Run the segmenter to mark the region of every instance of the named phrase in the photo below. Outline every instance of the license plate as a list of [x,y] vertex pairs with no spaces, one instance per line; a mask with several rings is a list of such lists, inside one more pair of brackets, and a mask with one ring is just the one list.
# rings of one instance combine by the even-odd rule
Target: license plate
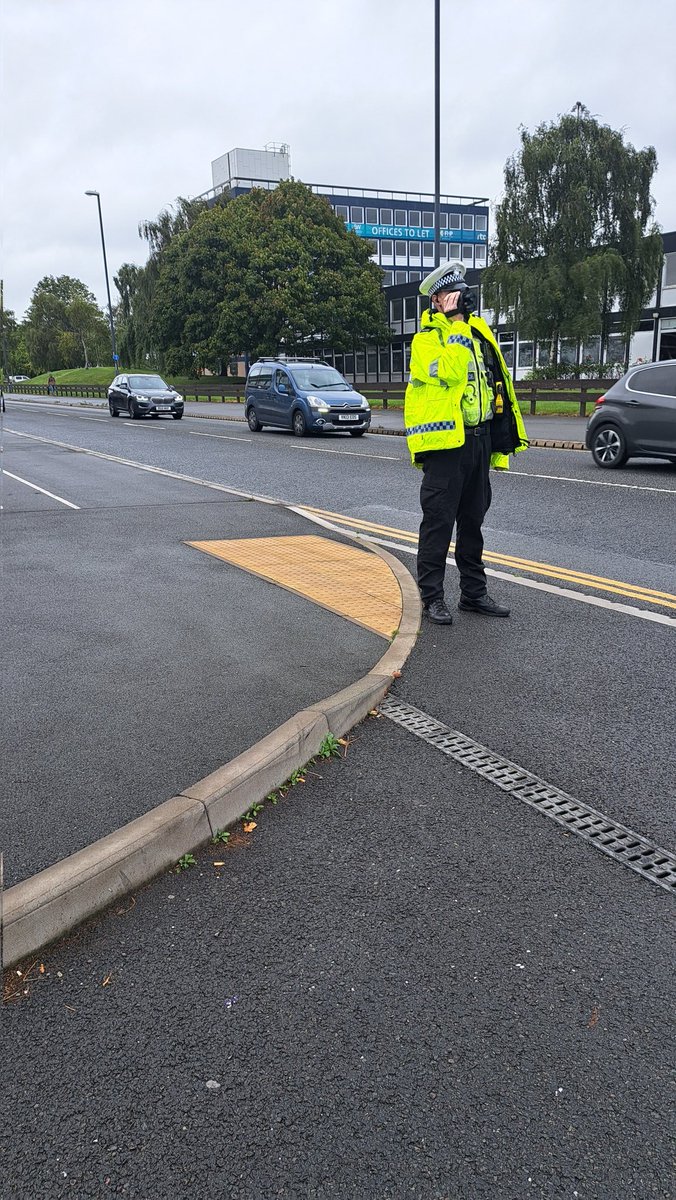
[[156,405],[155,407],[156,411],[162,412],[166,412],[171,411],[171,405]]
[[339,421],[352,422],[356,422],[360,420],[359,414],[339,414]]

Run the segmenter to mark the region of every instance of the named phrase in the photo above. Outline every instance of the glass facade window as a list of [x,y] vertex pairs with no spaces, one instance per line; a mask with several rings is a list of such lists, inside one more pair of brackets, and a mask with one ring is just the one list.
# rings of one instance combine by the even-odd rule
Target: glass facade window
[[537,356],[538,366],[543,367],[549,366],[550,360],[550,348],[549,343],[538,343],[538,351]]
[[451,230],[456,229],[460,229],[461,225],[461,218],[459,213],[455,212],[451,212],[448,216],[449,222],[449,226],[448,226]]
[[378,224],[378,209],[371,207],[366,207],[365,212],[365,219],[366,223],[371,224]]
[[478,269],[486,266],[487,256],[487,250],[485,245],[475,245],[475,264]]
[[351,206],[351,221],[354,223],[363,223],[364,219],[364,211],[363,207],[359,206]]
[[474,215],[465,213],[462,217],[462,226],[463,230],[474,230]]
[[335,211],[336,215],[346,222],[350,221],[349,220],[349,213],[348,206],[339,204],[335,205]]
[[512,368],[514,364],[514,343],[513,334],[500,334],[499,337],[500,348],[507,367]]
[[367,239],[367,240],[371,254],[378,258],[379,246],[379,242],[375,239]]
[[403,313],[403,302],[401,298],[390,300],[390,327],[396,332],[401,332],[401,325]]
[[406,210],[399,209],[394,211],[394,221],[395,225],[404,226],[407,224],[407,214]]
[[422,279],[422,275],[420,271],[409,271],[409,281],[412,282],[419,281]]
[[600,352],[600,336],[594,336],[585,341],[583,345],[581,354],[582,362],[588,362],[592,364],[598,364]]
[[444,212],[440,212],[440,229],[448,229],[448,213]]
[[421,214],[420,210],[409,210],[409,221],[410,225],[416,227],[420,227],[421,223]]
[[676,286],[676,252],[672,252],[665,254],[663,286],[668,287]]
[[381,223],[385,225],[392,225],[393,221],[392,217],[393,217],[392,209],[387,208],[383,208],[381,211]]
[[403,346],[400,344],[394,344],[392,347],[392,373],[395,375],[399,375],[403,374]]
[[421,254],[422,246],[420,242],[409,242],[409,261],[419,263],[421,260]]
[[624,362],[626,351],[626,345],[623,336],[619,334],[611,334],[608,338],[606,357],[607,362],[615,362],[620,363]]
[[363,376],[365,373],[365,355],[363,351],[361,352],[357,352],[356,356],[355,363],[356,372],[357,376]]
[[455,261],[459,260],[461,255],[461,244],[456,242],[450,242],[449,245],[449,258]]
[[518,366],[522,368],[532,368],[534,364],[534,344],[530,341],[519,342],[518,351]]
[[344,373],[348,375],[354,375],[354,354],[346,354],[344,358]]
[[487,217],[484,215],[475,215],[475,229],[478,231],[487,231]]
[[425,228],[434,228],[434,216],[433,212],[422,212],[422,226]]
[[395,284],[408,283],[408,275],[407,271],[403,270],[396,270],[395,273]]
[[380,242],[381,259],[393,257],[394,245],[393,241],[385,239]]
[[394,282],[393,272],[391,270],[387,270],[383,272],[383,286],[386,287],[392,286]]
[[575,339],[570,338],[566,339],[561,339],[560,346],[559,360],[561,364],[568,365],[575,365],[577,356],[577,344]]
[[434,263],[434,242],[425,242],[423,245],[423,261],[426,263]]
[[473,262],[473,254],[474,248],[472,244],[462,244],[462,260],[464,264],[471,265]]
[[404,319],[407,321],[412,320],[414,323],[416,319],[416,296],[405,297],[404,302]]
[[385,376],[389,375],[390,369],[390,364],[389,347],[385,347],[379,349],[379,372],[381,376]]
[[377,372],[377,353],[375,349],[368,348],[367,353],[367,373],[374,376]]
[[406,241],[402,240],[396,240],[394,246],[395,244],[395,254],[397,258],[402,258],[406,259],[407,255],[407,245]]

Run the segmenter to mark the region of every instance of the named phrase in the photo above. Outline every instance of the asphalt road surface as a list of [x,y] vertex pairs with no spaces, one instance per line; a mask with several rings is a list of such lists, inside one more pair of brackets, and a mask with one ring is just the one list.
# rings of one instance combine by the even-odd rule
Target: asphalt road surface
[[[673,1042],[673,983],[667,895],[380,717],[359,726],[344,760],[329,763],[262,816],[256,833],[217,855],[209,846],[194,870],[166,877],[45,955],[45,975],[35,972],[29,995],[6,1008],[8,1114],[5,1162],[8,1196],[128,1196],[329,1197],[455,1200],[626,1200],[673,1195],[668,1063]],[[661,844],[673,847],[676,590],[676,469],[644,461],[604,474],[582,453],[533,449],[518,458],[509,476],[493,476],[494,501],[485,527],[491,591],[512,606],[512,620],[484,623],[460,613],[451,629],[425,627],[395,694]],[[299,439],[196,419],[144,423],[9,403],[2,436],[4,469],[24,477],[28,505],[95,504],[76,447],[133,463],[315,508],[336,528],[357,529],[394,547],[409,567],[418,523],[417,476],[407,463],[403,438]],[[11,464],[22,444],[22,472]],[[449,568],[448,599],[458,585]]]

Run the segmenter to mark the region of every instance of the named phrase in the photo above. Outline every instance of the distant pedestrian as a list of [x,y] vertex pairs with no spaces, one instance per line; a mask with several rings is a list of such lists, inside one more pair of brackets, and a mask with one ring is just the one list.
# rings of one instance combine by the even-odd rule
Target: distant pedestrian
[[461,263],[446,263],[436,269],[421,282],[419,292],[430,297],[430,309],[422,314],[421,329],[412,340],[409,384],[406,391],[404,421],[412,463],[424,472],[420,495],[422,511],[417,560],[417,578],[426,617],[436,625],[453,623],[444,595],[445,565],[455,524],[456,530],[455,560],[460,574],[460,610],[508,618],[509,610],[488,597],[484,564],[482,524],[491,502],[490,468],[508,470],[509,454],[527,449],[528,443],[513,384],[494,335],[482,319],[471,315],[477,303],[464,281],[465,269]]
[[50,374],[47,383],[47,389],[48,395],[56,395],[56,381],[53,375],[54,374]]

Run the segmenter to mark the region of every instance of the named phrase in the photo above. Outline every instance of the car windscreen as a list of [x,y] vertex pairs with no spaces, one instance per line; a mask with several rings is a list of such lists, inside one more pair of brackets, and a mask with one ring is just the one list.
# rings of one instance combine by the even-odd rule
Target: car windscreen
[[309,365],[305,367],[294,367],[292,373],[294,381],[300,390],[308,391],[317,390],[352,391],[351,387],[335,369],[329,366]]
[[162,378],[158,375],[130,375],[129,380],[130,388],[148,391],[165,391],[170,390],[168,386]]

